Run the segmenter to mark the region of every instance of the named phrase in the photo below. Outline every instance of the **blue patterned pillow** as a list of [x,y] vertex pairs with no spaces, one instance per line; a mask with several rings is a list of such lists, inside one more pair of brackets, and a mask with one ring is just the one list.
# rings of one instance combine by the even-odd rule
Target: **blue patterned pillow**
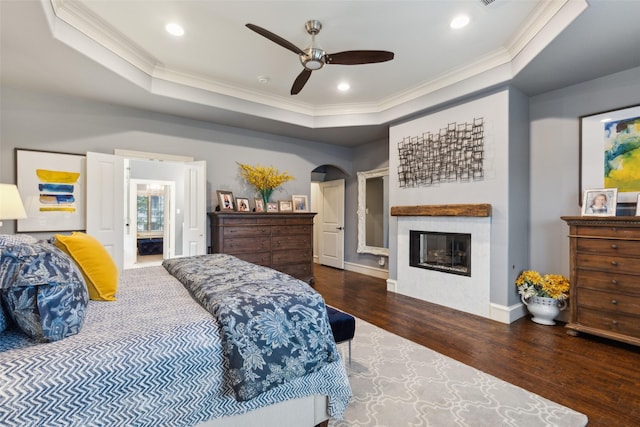
[[30,243],[3,247],[0,260],[0,285],[3,300],[11,317],[22,331],[38,341],[56,341],[79,332],[84,322],[88,300],[88,294],[85,282],[73,260],[55,246],[45,242]]
[[0,333],[7,329],[8,325],[7,319],[5,314],[4,309],[0,300]]
[[26,243],[30,244],[37,242],[36,238],[30,235],[26,234],[0,234],[0,248],[6,246],[12,246],[17,244]]

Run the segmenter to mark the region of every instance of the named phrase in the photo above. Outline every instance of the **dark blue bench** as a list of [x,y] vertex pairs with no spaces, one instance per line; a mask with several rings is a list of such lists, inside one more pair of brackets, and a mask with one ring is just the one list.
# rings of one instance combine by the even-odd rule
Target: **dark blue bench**
[[331,329],[336,344],[348,341],[349,350],[349,364],[351,361],[351,340],[353,339],[355,332],[355,319],[352,315],[348,314],[327,305],[327,312]]
[[137,243],[138,251],[139,255],[148,255],[163,254],[163,238],[138,238]]

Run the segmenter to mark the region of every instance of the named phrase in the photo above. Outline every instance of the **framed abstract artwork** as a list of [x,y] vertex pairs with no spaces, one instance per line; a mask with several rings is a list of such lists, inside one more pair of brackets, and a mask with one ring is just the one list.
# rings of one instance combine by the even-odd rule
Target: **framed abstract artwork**
[[17,184],[28,218],[17,220],[17,232],[54,231],[75,231],[86,230],[86,157],[82,155],[54,152],[20,149],[16,149],[16,164]]
[[640,191],[640,104],[615,110],[607,111],[580,117],[580,162],[579,191],[580,205],[583,201],[585,189],[596,188],[616,188],[618,192],[618,202],[622,204],[632,204],[636,202]]

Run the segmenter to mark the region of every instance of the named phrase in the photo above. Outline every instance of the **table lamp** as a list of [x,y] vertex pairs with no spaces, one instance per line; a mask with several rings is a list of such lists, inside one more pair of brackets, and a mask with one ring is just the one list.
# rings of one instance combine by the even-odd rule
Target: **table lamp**
[[17,186],[12,184],[6,184],[0,183],[0,226],[2,226],[2,219],[19,219],[27,217]]

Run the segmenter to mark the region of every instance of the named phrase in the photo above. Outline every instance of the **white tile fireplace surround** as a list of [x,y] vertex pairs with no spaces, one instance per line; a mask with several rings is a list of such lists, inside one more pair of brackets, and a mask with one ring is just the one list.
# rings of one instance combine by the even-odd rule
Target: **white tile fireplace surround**
[[[490,318],[490,243],[491,221],[490,213],[486,216],[441,216],[431,213],[427,216],[398,216],[397,264],[398,268],[396,289],[398,293],[483,317]],[[410,266],[410,240],[409,235],[411,230],[452,233],[471,233],[471,277]]]

